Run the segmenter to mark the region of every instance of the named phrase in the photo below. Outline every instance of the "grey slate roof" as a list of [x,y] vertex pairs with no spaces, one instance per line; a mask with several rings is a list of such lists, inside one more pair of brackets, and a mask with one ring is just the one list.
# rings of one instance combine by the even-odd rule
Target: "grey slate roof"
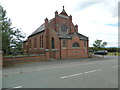
[[77,33],[79,36],[81,40],[88,40],[88,37],[85,36],[79,33]]
[[60,34],[59,37],[59,38],[66,39],[71,39],[71,38],[68,34],[64,35]]
[[38,29],[34,31],[31,35],[33,35],[42,31],[45,30],[45,24],[42,24]]
[[66,39],[71,39],[73,35],[74,36],[76,35],[80,37],[80,40],[86,40],[84,41],[88,40],[88,37],[85,36],[79,33],[73,32],[75,33],[68,34],[64,35],[66,34],[63,35],[61,34],[60,33],[59,38]]
[[[75,33],[67,34],[58,34],[59,38],[64,39],[71,39],[73,35],[74,36],[76,35],[80,37],[80,40],[88,40],[88,37],[85,36],[79,33],[73,32]],[[45,30],[45,23],[43,24],[32,33],[29,37],[33,36]],[[50,23],[54,18],[50,20],[47,22]]]
[[[45,23],[43,24],[32,33],[29,37],[30,37],[37,34],[38,33],[39,33],[45,30]],[[47,22],[50,23],[54,18],[50,20]]]

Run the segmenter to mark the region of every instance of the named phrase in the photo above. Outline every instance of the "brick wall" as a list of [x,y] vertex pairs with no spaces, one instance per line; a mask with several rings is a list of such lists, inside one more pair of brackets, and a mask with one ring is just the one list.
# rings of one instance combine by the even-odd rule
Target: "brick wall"
[[[28,54],[44,54],[45,52],[44,53],[44,48],[46,48],[45,41],[45,36],[43,31],[42,33],[40,33],[34,36],[28,38]],[[36,48],[34,44],[35,43],[34,40],[36,37]],[[31,43],[30,44],[30,42],[31,42]]]
[[[46,57],[49,58],[54,57],[54,59],[60,59],[60,57],[62,57],[61,59],[78,58],[84,57],[88,57],[88,41],[86,41],[87,43],[86,47],[84,47],[84,41],[79,39],[81,38],[75,34],[72,37],[72,39],[66,40],[67,46],[66,44],[66,48],[63,48],[63,39],[59,38],[58,35],[58,34],[62,33],[61,34],[65,33],[68,34],[75,32],[78,32],[78,25],[74,25],[72,21],[72,16],[67,16],[69,17],[64,18],[60,16],[59,17],[57,11],[55,14],[55,18],[51,19],[53,20],[49,20],[46,18],[44,23],[45,25],[45,30],[41,32],[40,33],[28,38],[28,53],[31,54],[46,54],[46,49],[50,49],[49,50],[47,53],[48,56]],[[67,32],[63,32],[61,31],[61,27],[64,23],[67,26],[68,30]],[[72,46],[74,42],[75,42],[79,43],[80,47],[78,48],[73,48]],[[52,44],[51,42],[53,37],[54,41],[54,49],[56,49],[58,50],[54,52],[54,50],[52,53]],[[42,37],[43,35],[43,45],[41,48],[41,42],[40,42]],[[29,41],[32,41],[30,45]],[[36,44],[35,46],[35,42],[36,40]]]
[[45,55],[35,56],[31,56],[17,57],[13,57],[7,58],[3,58],[3,66],[9,65],[10,64],[19,63],[26,62],[30,62],[41,61],[50,60],[46,57],[48,57],[47,54]]

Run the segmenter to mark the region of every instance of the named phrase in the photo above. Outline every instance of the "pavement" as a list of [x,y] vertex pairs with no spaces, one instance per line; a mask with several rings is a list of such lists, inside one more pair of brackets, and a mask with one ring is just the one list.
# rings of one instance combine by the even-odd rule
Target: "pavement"
[[[86,63],[96,61],[101,61],[107,59],[101,56],[95,56],[92,58],[88,58],[74,59],[70,59],[58,60],[54,60],[44,61],[40,62],[42,61],[38,62],[39,61],[35,62],[21,63],[19,63],[9,67],[3,67],[2,69],[2,73],[5,75],[17,73],[26,72],[31,71],[35,71],[36,69],[50,67],[55,66],[55,67],[59,65],[64,65],[68,64],[68,65],[80,63]],[[108,57],[107,58],[108,60]],[[102,59],[103,58],[105,59]]]
[[104,57],[99,57],[89,58],[83,59],[85,58],[80,59],[62,60],[58,60],[42,62],[37,62],[21,64],[17,65],[13,67],[5,68],[3,69],[3,73],[2,77],[3,81],[3,88],[117,88],[118,86],[118,57],[116,56],[106,56]]

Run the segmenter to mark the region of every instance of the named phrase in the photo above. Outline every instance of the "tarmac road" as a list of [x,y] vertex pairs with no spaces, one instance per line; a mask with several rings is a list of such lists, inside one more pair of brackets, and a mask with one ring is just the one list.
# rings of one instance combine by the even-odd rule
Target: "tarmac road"
[[25,66],[25,65],[16,67],[8,68],[3,70],[3,88],[118,88],[118,66],[119,68],[118,61],[118,57],[116,56],[107,56],[103,58],[91,58],[87,59],[71,60],[62,60],[47,62],[36,63],[30,64]]

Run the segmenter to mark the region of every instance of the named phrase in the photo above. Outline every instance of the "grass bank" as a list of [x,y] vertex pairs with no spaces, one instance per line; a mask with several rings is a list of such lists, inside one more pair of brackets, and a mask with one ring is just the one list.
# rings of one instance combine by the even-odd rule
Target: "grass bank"
[[120,52],[108,52],[108,55],[113,56],[120,56]]

